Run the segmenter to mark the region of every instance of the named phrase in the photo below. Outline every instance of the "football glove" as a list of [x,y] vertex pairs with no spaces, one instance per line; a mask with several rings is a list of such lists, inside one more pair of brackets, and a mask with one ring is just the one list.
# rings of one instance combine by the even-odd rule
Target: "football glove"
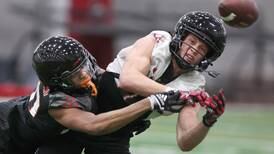
[[138,135],[143,132],[150,127],[151,123],[150,120],[142,120],[138,122],[132,130],[134,135]]
[[175,113],[179,112],[183,106],[184,104],[183,100],[180,99],[181,93],[180,91],[169,91],[167,92],[159,93],[151,95],[147,98],[150,100],[152,110],[155,110],[161,113],[164,111],[169,111]]
[[171,91],[160,93],[154,94],[148,97],[151,103],[151,106],[152,110],[156,110],[160,113],[169,112],[176,113],[180,112],[180,111],[185,105],[189,104],[194,105],[197,101],[198,103],[203,102],[208,98],[208,94],[204,91],[200,90],[188,91],[183,91],[173,90]]
[[195,103],[200,103],[200,104],[204,102],[205,100],[209,98],[209,94],[203,90],[193,90],[195,91],[191,91],[187,93],[185,92],[184,94],[186,95],[182,95],[182,100],[183,98],[186,102],[187,100],[187,103],[192,105],[195,106]]
[[204,102],[200,102],[201,106],[207,107],[206,108],[206,113],[203,117],[203,124],[208,127],[211,127],[224,112],[225,110],[225,99],[224,92],[221,88],[217,94],[215,94],[211,97],[207,98]]

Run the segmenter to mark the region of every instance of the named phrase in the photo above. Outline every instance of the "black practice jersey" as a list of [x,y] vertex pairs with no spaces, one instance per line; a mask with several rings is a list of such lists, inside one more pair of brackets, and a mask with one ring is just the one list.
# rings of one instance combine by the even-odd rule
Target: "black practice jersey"
[[[77,135],[77,137],[85,146],[85,153],[90,154],[96,153],[101,154],[106,154],[110,153],[117,154],[129,154],[129,143],[130,139],[135,131],[139,131],[139,129],[145,129],[149,126],[148,121],[144,120],[147,115],[143,115],[145,116],[141,117],[133,122],[117,131],[113,132],[113,133],[101,136],[90,136],[82,133]],[[136,102],[144,97],[132,97],[131,97],[117,87],[115,80],[117,79],[118,75],[109,72],[105,72],[101,77],[98,86],[98,95],[96,101],[98,104],[98,112],[101,113],[110,111],[122,108],[127,106],[134,102]],[[135,98],[131,100],[130,98]]]
[[69,131],[52,118],[48,113],[48,109],[61,108],[79,108],[79,109],[96,113],[97,107],[93,99],[90,95],[90,93],[84,93],[80,95],[74,96],[61,92],[50,92],[48,88],[44,86],[39,82],[34,92],[30,96],[18,98],[22,103],[18,104],[15,108],[10,114],[9,118],[10,128],[10,134],[12,139],[16,146],[26,148],[37,145],[41,144],[61,134],[68,132]]

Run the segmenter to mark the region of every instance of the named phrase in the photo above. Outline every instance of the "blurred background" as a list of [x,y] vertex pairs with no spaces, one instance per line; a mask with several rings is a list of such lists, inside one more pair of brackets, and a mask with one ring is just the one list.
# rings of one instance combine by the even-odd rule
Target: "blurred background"
[[[0,96],[4,98],[29,94],[36,83],[37,79],[31,66],[32,54],[39,42],[52,35],[69,35],[80,41],[97,59],[100,65],[104,67],[111,62],[119,50],[133,43],[137,39],[149,33],[153,30],[161,30],[172,31],[178,19],[185,13],[189,11],[199,10],[208,11],[218,16],[218,0],[23,0],[0,0],[0,72]],[[273,104],[274,100],[274,72],[273,68],[274,62],[274,23],[273,0],[257,0],[259,11],[259,20],[249,28],[239,29],[226,26],[228,33],[228,41],[223,55],[209,69],[222,73],[215,79],[207,76],[207,87],[209,91],[215,92],[220,88],[225,88],[229,109],[219,125],[211,131],[211,137],[207,140],[192,153],[216,153],[222,152],[229,147],[226,153],[234,153],[238,154],[254,152],[259,153],[274,153],[274,136],[271,132],[273,128],[274,110]],[[150,153],[156,150],[159,153],[179,153],[175,140],[175,131],[176,115],[171,117],[158,119],[149,131],[133,140],[133,150],[137,153]],[[258,148],[253,144],[262,142],[262,147]],[[239,144],[248,142],[248,146],[239,146]],[[149,139],[153,139],[155,134],[155,141],[151,143]],[[214,145],[218,142],[217,151]]]

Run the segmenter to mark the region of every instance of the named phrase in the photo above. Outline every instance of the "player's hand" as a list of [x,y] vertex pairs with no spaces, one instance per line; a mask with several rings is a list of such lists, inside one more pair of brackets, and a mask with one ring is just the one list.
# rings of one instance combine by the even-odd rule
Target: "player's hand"
[[183,99],[183,101],[184,101],[188,104],[190,104],[194,106],[195,106],[195,103],[199,103],[200,104],[204,102],[209,98],[209,94],[203,90],[195,90],[187,92],[182,92],[181,99]]
[[164,92],[151,95],[147,98],[150,100],[152,110],[155,110],[161,113],[162,113],[165,111],[169,111],[173,113],[176,113],[180,111],[182,107],[186,104],[182,98],[181,99],[182,93],[179,91],[175,91],[171,90],[173,91]]
[[207,98],[204,102],[200,102],[201,106],[205,106],[207,111],[206,110],[206,114],[203,117],[203,122],[205,126],[210,127],[215,123],[220,116],[224,113],[225,109],[225,98],[223,89],[222,89],[216,94],[215,94],[211,97]]

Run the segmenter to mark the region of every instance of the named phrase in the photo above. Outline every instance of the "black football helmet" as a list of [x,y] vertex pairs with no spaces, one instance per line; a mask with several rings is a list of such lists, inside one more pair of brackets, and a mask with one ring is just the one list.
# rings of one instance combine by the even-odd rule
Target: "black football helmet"
[[[175,27],[174,35],[170,44],[170,50],[172,54],[175,58],[176,62],[180,68],[188,70],[192,70],[196,69],[197,70],[202,71],[206,70],[209,65],[212,65],[212,62],[216,60],[223,52],[226,42],[226,31],[222,21],[218,18],[214,16],[207,12],[201,11],[194,11],[185,14],[180,18]],[[209,51],[205,57],[198,65],[194,65],[190,64],[186,61],[177,53],[181,47],[182,41],[189,33],[194,35],[206,43],[209,47]]]
[[99,66],[97,65],[96,60],[80,43],[74,39],[69,37],[59,36],[55,36],[47,39],[41,42],[38,46],[34,52],[33,57],[32,63],[38,77],[43,84],[50,87],[51,89],[66,90],[72,89],[74,88],[68,77],[72,76],[81,69],[85,69],[91,76],[93,81],[96,80],[98,73],[101,70]]

